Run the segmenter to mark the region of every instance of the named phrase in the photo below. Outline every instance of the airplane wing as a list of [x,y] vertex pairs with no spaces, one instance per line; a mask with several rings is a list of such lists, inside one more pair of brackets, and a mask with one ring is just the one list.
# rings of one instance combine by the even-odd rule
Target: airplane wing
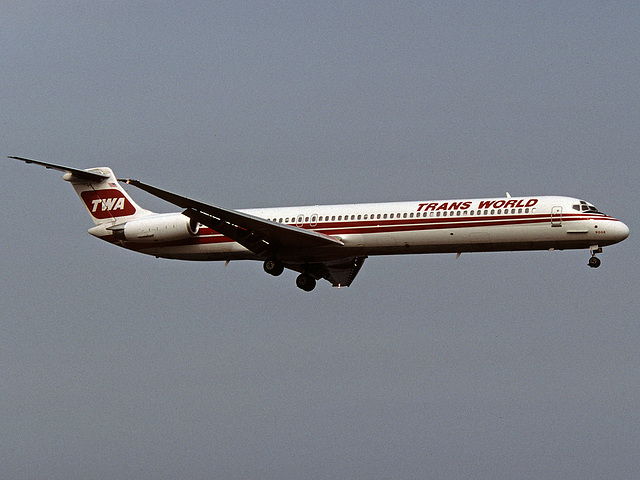
[[69,173],[78,179],[94,182],[101,182],[109,178],[109,176],[85,170],[76,169],[71,167],[63,166],[20,157],[14,156],[10,156],[6,157],[22,161],[28,164],[35,164],[43,166],[47,168],[64,172]]
[[186,209],[182,214],[203,224],[237,242],[257,255],[263,256],[275,251],[280,248],[310,248],[314,247],[344,245],[342,241],[336,238],[320,233],[274,222],[237,211],[203,203],[132,179],[120,179],[126,183],[135,186],[172,204]]

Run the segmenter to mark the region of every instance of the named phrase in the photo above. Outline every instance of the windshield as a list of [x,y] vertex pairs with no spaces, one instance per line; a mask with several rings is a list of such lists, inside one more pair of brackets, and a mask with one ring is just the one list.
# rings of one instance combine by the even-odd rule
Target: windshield
[[572,206],[574,210],[581,212],[598,213],[602,213],[593,205],[586,202],[586,201],[581,200],[580,199],[579,204],[575,204]]

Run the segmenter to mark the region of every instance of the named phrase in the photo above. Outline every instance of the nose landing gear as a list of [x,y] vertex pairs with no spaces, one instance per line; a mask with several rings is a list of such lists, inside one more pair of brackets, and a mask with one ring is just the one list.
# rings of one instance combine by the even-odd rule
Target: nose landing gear
[[596,268],[600,266],[601,264],[601,260],[597,257],[595,255],[591,257],[588,262],[588,266],[592,268]]
[[601,265],[601,261],[597,256],[596,258],[596,253],[602,253],[602,248],[601,248],[596,245],[590,247],[591,257],[588,262],[588,266],[592,268],[597,268]]

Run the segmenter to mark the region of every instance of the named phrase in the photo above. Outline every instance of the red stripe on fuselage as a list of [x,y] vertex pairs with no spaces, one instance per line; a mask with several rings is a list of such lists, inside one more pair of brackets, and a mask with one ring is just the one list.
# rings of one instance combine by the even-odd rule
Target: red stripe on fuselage
[[[482,227],[501,226],[550,225],[550,215],[548,214],[475,216],[466,215],[447,217],[423,217],[394,219],[352,220],[337,222],[324,222],[311,228],[309,224],[304,225],[300,228],[316,231],[331,236],[358,234],[397,233],[413,231],[420,231]],[[196,236],[183,240],[168,242],[146,243],[126,243],[126,247],[135,250],[143,250],[152,248],[165,247],[227,243],[233,243],[235,241],[207,227],[203,227]],[[604,215],[565,214],[562,217],[562,222],[571,222],[589,220],[605,220],[618,221],[617,219]]]

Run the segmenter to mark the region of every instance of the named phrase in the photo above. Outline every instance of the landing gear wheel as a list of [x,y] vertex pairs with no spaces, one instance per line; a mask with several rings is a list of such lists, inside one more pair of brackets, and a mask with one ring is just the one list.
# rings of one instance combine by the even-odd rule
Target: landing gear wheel
[[274,276],[278,276],[284,272],[284,266],[278,260],[274,259],[268,259],[264,261],[263,267],[264,271],[269,274]]
[[597,268],[601,265],[601,261],[598,257],[594,256],[593,256],[589,259],[588,264],[588,266],[592,268]]
[[316,280],[308,274],[304,273],[299,275],[296,279],[296,283],[297,287],[307,292],[311,291],[315,288],[316,284]]

